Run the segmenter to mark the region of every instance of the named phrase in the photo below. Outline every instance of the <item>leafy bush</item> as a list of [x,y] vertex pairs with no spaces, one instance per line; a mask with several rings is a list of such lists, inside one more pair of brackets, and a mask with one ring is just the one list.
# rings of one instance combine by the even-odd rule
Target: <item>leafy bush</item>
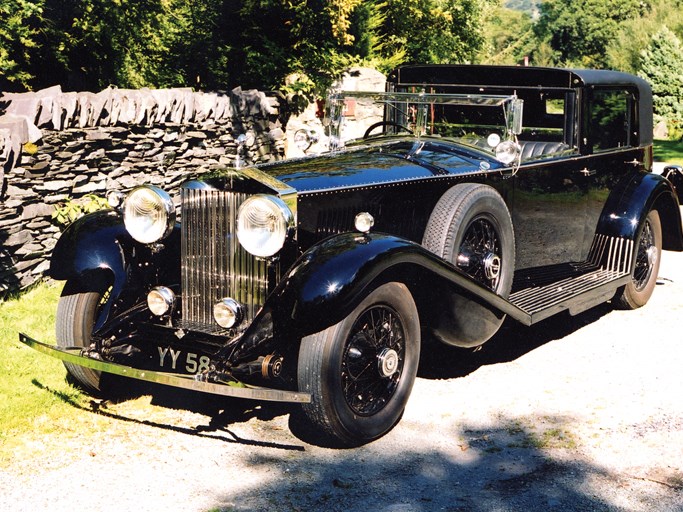
[[88,194],[79,199],[71,199],[58,205],[52,215],[53,221],[61,227],[65,227],[86,214],[105,209],[110,207],[107,200],[94,194]]

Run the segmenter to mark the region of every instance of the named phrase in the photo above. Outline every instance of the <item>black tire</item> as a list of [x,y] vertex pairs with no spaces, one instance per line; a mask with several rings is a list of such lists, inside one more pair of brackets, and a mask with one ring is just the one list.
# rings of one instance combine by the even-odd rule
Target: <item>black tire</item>
[[[56,338],[58,347],[86,347],[90,345],[93,326],[102,301],[103,293],[94,291],[75,293],[66,293],[69,286],[68,282],[65,290],[59,300],[56,317]],[[102,372],[65,362],[64,364],[71,377],[87,392],[98,395],[102,393]]]
[[511,290],[514,271],[515,255],[515,245],[513,225],[508,208],[499,193],[488,185],[469,183],[453,186],[440,198],[431,214],[423,238],[423,246],[454,265],[499,295],[507,298]]
[[312,402],[302,407],[311,423],[334,441],[347,446],[356,446],[376,439],[387,433],[400,419],[412,389],[417,371],[420,351],[420,326],[417,309],[409,290],[402,283],[392,282],[381,286],[368,295],[344,320],[322,331],[303,338],[299,352],[298,375],[299,390],[312,394]]
[[631,281],[618,291],[613,302],[616,308],[628,310],[636,309],[645,305],[650,298],[655,288],[660,265],[662,246],[662,233],[660,217],[656,210],[651,210],[647,216],[641,227],[637,238],[635,250],[635,262],[631,277]]

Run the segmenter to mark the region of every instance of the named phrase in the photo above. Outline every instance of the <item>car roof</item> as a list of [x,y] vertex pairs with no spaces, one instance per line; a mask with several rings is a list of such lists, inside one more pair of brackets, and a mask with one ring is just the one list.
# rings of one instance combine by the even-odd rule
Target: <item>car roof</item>
[[581,69],[571,69],[539,67],[481,65],[410,65],[397,68],[389,74],[387,81],[397,83],[459,85],[465,85],[575,88],[584,86],[621,85],[631,85],[648,92],[651,88],[642,78],[626,73],[609,70]]
[[397,68],[388,75],[387,84],[414,85],[427,85],[487,87],[546,89],[577,89],[607,86],[632,87],[638,91],[638,113],[641,135],[641,142],[648,143],[652,141],[652,89],[645,80],[637,76],[622,72],[609,70],[551,68],[543,67],[445,64],[443,65],[408,65]]

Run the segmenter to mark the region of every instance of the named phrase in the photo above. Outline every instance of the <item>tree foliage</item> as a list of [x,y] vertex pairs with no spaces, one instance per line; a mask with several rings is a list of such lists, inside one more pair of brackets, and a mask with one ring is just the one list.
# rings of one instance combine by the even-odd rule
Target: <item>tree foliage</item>
[[58,83],[66,90],[98,90],[111,84],[120,87],[146,87],[189,86],[206,89],[226,89],[238,85],[268,89],[283,88],[293,94],[310,94],[325,87],[352,64],[366,63],[386,70],[402,63],[471,62],[486,42],[481,21],[485,11],[500,0],[209,0],[3,0],[0,10],[0,61],[4,78],[0,84],[5,91],[44,87]]
[[680,139],[683,134],[683,46],[679,38],[670,30],[665,25],[660,31],[653,35],[647,48],[642,51],[642,67],[639,74],[650,83],[653,91],[653,106],[656,117],[666,121],[670,131],[675,138]]
[[618,32],[613,39],[609,41],[605,51],[609,68],[615,69],[632,73],[637,73],[641,66],[642,51],[648,46],[653,35],[665,25],[680,37],[683,36],[683,0],[650,0],[643,8],[639,9],[636,16],[620,24]]
[[[292,98],[309,98],[321,92],[350,65],[367,65],[386,72],[402,64],[456,63],[479,62],[499,64],[521,64],[527,56],[532,65],[610,68],[635,73],[640,72],[650,80],[661,80],[651,67],[657,53],[665,50],[663,41],[683,36],[683,0],[238,0],[0,0],[0,91],[18,91],[60,84],[64,90],[99,90],[109,85],[132,88],[185,86],[210,90],[226,90],[236,86],[285,91]],[[671,30],[652,38],[665,25]],[[670,64],[676,61],[669,42]],[[675,72],[661,63],[667,74]]]
[[485,21],[485,32],[488,36],[486,45],[478,60],[490,64],[506,64],[511,65],[523,63],[528,56],[535,50],[537,43],[533,29],[533,23],[530,15],[520,9],[514,9],[500,6],[491,10]]
[[3,0],[0,4],[0,90],[11,88],[25,88],[34,77],[31,72],[32,53],[37,47],[38,30],[41,24],[43,5],[43,1],[13,0]]
[[384,51],[388,53],[405,53],[405,63],[422,63],[473,62],[485,43],[485,35],[482,28],[484,17],[488,11],[499,3],[494,0],[386,0],[379,11],[385,19],[379,29],[379,33],[385,36],[386,44]]
[[540,17],[535,26],[537,41],[548,43],[555,53],[554,60],[559,64],[564,65],[597,68],[604,68],[608,65],[605,49],[611,41],[615,39],[619,31],[620,24],[636,17],[648,5],[641,0],[545,0],[540,7]]

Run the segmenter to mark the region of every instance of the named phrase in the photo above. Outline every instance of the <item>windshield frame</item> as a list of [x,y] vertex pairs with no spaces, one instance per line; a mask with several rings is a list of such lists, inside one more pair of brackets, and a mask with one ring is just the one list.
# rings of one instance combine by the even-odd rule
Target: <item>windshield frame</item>
[[[328,96],[325,123],[329,130],[329,151],[333,152],[342,149],[348,144],[369,138],[369,128],[361,138],[357,135],[349,137],[344,132],[352,100],[373,104],[377,110],[376,118],[381,120],[369,126],[387,125],[392,126],[399,126],[410,131],[417,140],[424,136],[429,136],[430,108],[433,115],[435,106],[462,106],[468,108],[501,108],[500,119],[491,134],[497,134],[491,139],[487,133],[479,143],[465,139],[451,138],[459,143],[470,145],[489,152],[496,158],[497,148],[503,142],[516,146],[516,134],[522,131],[521,125],[523,102],[514,94],[428,93],[424,91],[416,92],[335,91]],[[409,116],[411,121],[408,126],[401,122],[397,122],[398,117],[406,120]],[[384,135],[395,135],[386,131]]]

